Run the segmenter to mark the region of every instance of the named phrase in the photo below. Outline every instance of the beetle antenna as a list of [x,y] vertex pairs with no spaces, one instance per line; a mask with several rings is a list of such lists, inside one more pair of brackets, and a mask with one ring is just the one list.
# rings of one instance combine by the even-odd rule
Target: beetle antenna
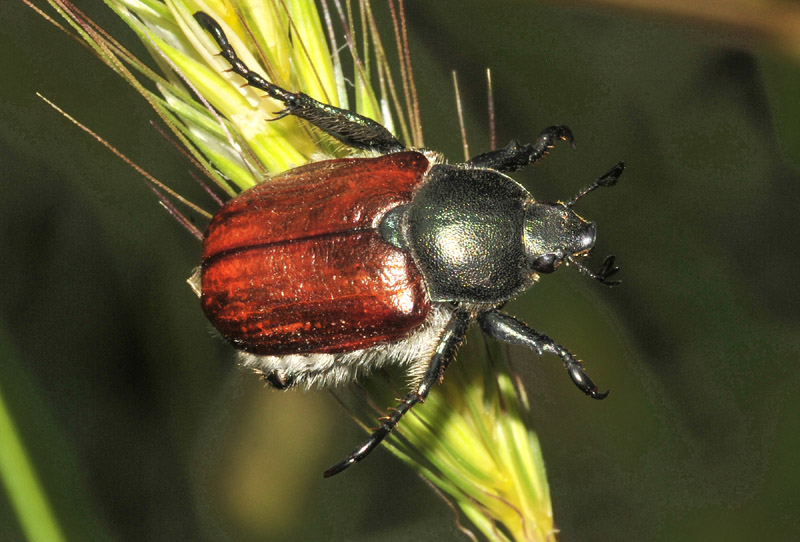
[[618,179],[624,170],[625,164],[621,161],[615,165],[612,169],[592,183],[583,189],[575,196],[566,203],[566,207],[571,207],[587,194],[600,187],[609,187],[615,185]]
[[614,286],[620,284],[621,280],[609,280],[610,277],[618,272],[620,268],[615,265],[615,256],[609,254],[601,265],[597,272],[593,272],[572,256],[569,256],[565,259],[570,263],[576,266],[581,273],[608,286]]

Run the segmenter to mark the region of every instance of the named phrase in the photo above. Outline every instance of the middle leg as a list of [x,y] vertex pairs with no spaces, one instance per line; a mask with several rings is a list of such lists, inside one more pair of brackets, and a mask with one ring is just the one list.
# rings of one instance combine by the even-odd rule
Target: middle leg
[[327,478],[339,473],[355,463],[365,458],[394,428],[403,416],[416,404],[424,401],[434,384],[440,380],[444,372],[454,357],[472,321],[472,316],[468,311],[461,309],[456,309],[446,326],[424,376],[417,389],[409,393],[401,402],[391,415],[383,419],[383,423],[375,429],[367,440],[357,448],[344,460],[325,471],[323,476]]
[[320,102],[301,92],[293,93],[269,82],[257,73],[249,69],[236,53],[218,22],[206,13],[199,11],[194,14],[195,19],[214,38],[221,50],[221,54],[230,64],[233,71],[245,79],[250,86],[265,91],[270,97],[283,103],[286,108],[278,114],[277,119],[290,114],[305,120],[350,147],[386,153],[404,149],[404,145],[397,140],[384,126],[368,118],[353,112]]

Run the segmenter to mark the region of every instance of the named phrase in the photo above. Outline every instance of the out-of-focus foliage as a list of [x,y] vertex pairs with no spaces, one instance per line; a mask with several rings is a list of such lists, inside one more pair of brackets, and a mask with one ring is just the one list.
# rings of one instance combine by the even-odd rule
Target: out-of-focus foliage
[[728,33],[733,40],[744,46],[765,46],[793,57],[796,61],[800,60],[800,33],[796,32],[800,24],[800,4],[791,0],[728,0],[699,2],[692,0],[577,0],[573,5],[580,4],[598,9],[605,9],[634,16],[639,15],[691,25],[711,25],[718,31]]

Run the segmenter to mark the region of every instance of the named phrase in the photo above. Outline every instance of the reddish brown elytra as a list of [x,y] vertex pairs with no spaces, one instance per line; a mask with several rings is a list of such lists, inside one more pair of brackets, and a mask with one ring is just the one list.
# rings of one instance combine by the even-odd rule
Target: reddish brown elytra
[[613,185],[624,169],[622,162],[567,202],[537,203],[528,191],[505,174],[542,160],[557,140],[574,141],[566,126],[548,127],[532,145],[511,141],[507,146],[476,156],[464,164],[448,165],[436,153],[408,150],[385,127],[355,113],[323,104],[302,93],[293,93],[268,82],[239,59],[218,23],[200,11],[194,17],[213,36],[233,71],[286,106],[280,116],[295,115],[350,147],[384,156],[329,160],[293,169],[245,192],[228,203],[213,217],[205,235],[201,274],[202,306],[211,323],[239,350],[242,363],[260,370],[271,385],[283,389],[296,385],[321,387],[346,383],[379,366],[392,363],[408,367],[413,389],[359,448],[323,474],[330,477],[364,458],[388,435],[406,412],[424,399],[452,361],[470,325],[477,320],[484,333],[495,339],[558,355],[575,385],[592,398],[603,399],[579,361],[565,348],[499,308],[566,261],[605,285],[617,270],[612,255],[593,273],[576,260],[594,247],[596,227],[576,214],[571,206],[596,187]]
[[424,322],[430,310],[422,280],[408,253],[383,241],[377,229],[378,223],[388,210],[410,202],[429,165],[425,156],[417,152],[400,152],[372,159],[339,159],[313,163],[286,172],[238,196],[216,214],[207,229],[204,242],[202,273],[202,307],[221,334],[249,353],[272,355],[305,352],[338,352],[365,349],[379,343],[399,340]]

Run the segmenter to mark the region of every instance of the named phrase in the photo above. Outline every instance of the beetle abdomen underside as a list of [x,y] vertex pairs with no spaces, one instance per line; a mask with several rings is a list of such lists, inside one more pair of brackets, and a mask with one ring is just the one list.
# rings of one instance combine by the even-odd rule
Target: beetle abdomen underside
[[309,164],[268,181],[236,197],[214,217],[205,235],[202,274],[202,306],[214,326],[240,349],[259,354],[274,355],[293,353],[350,351],[401,338],[424,322],[431,308],[421,278],[409,255],[383,241],[375,228],[384,211],[409,200],[428,167],[427,159],[419,153],[403,152],[372,159],[336,160]]

